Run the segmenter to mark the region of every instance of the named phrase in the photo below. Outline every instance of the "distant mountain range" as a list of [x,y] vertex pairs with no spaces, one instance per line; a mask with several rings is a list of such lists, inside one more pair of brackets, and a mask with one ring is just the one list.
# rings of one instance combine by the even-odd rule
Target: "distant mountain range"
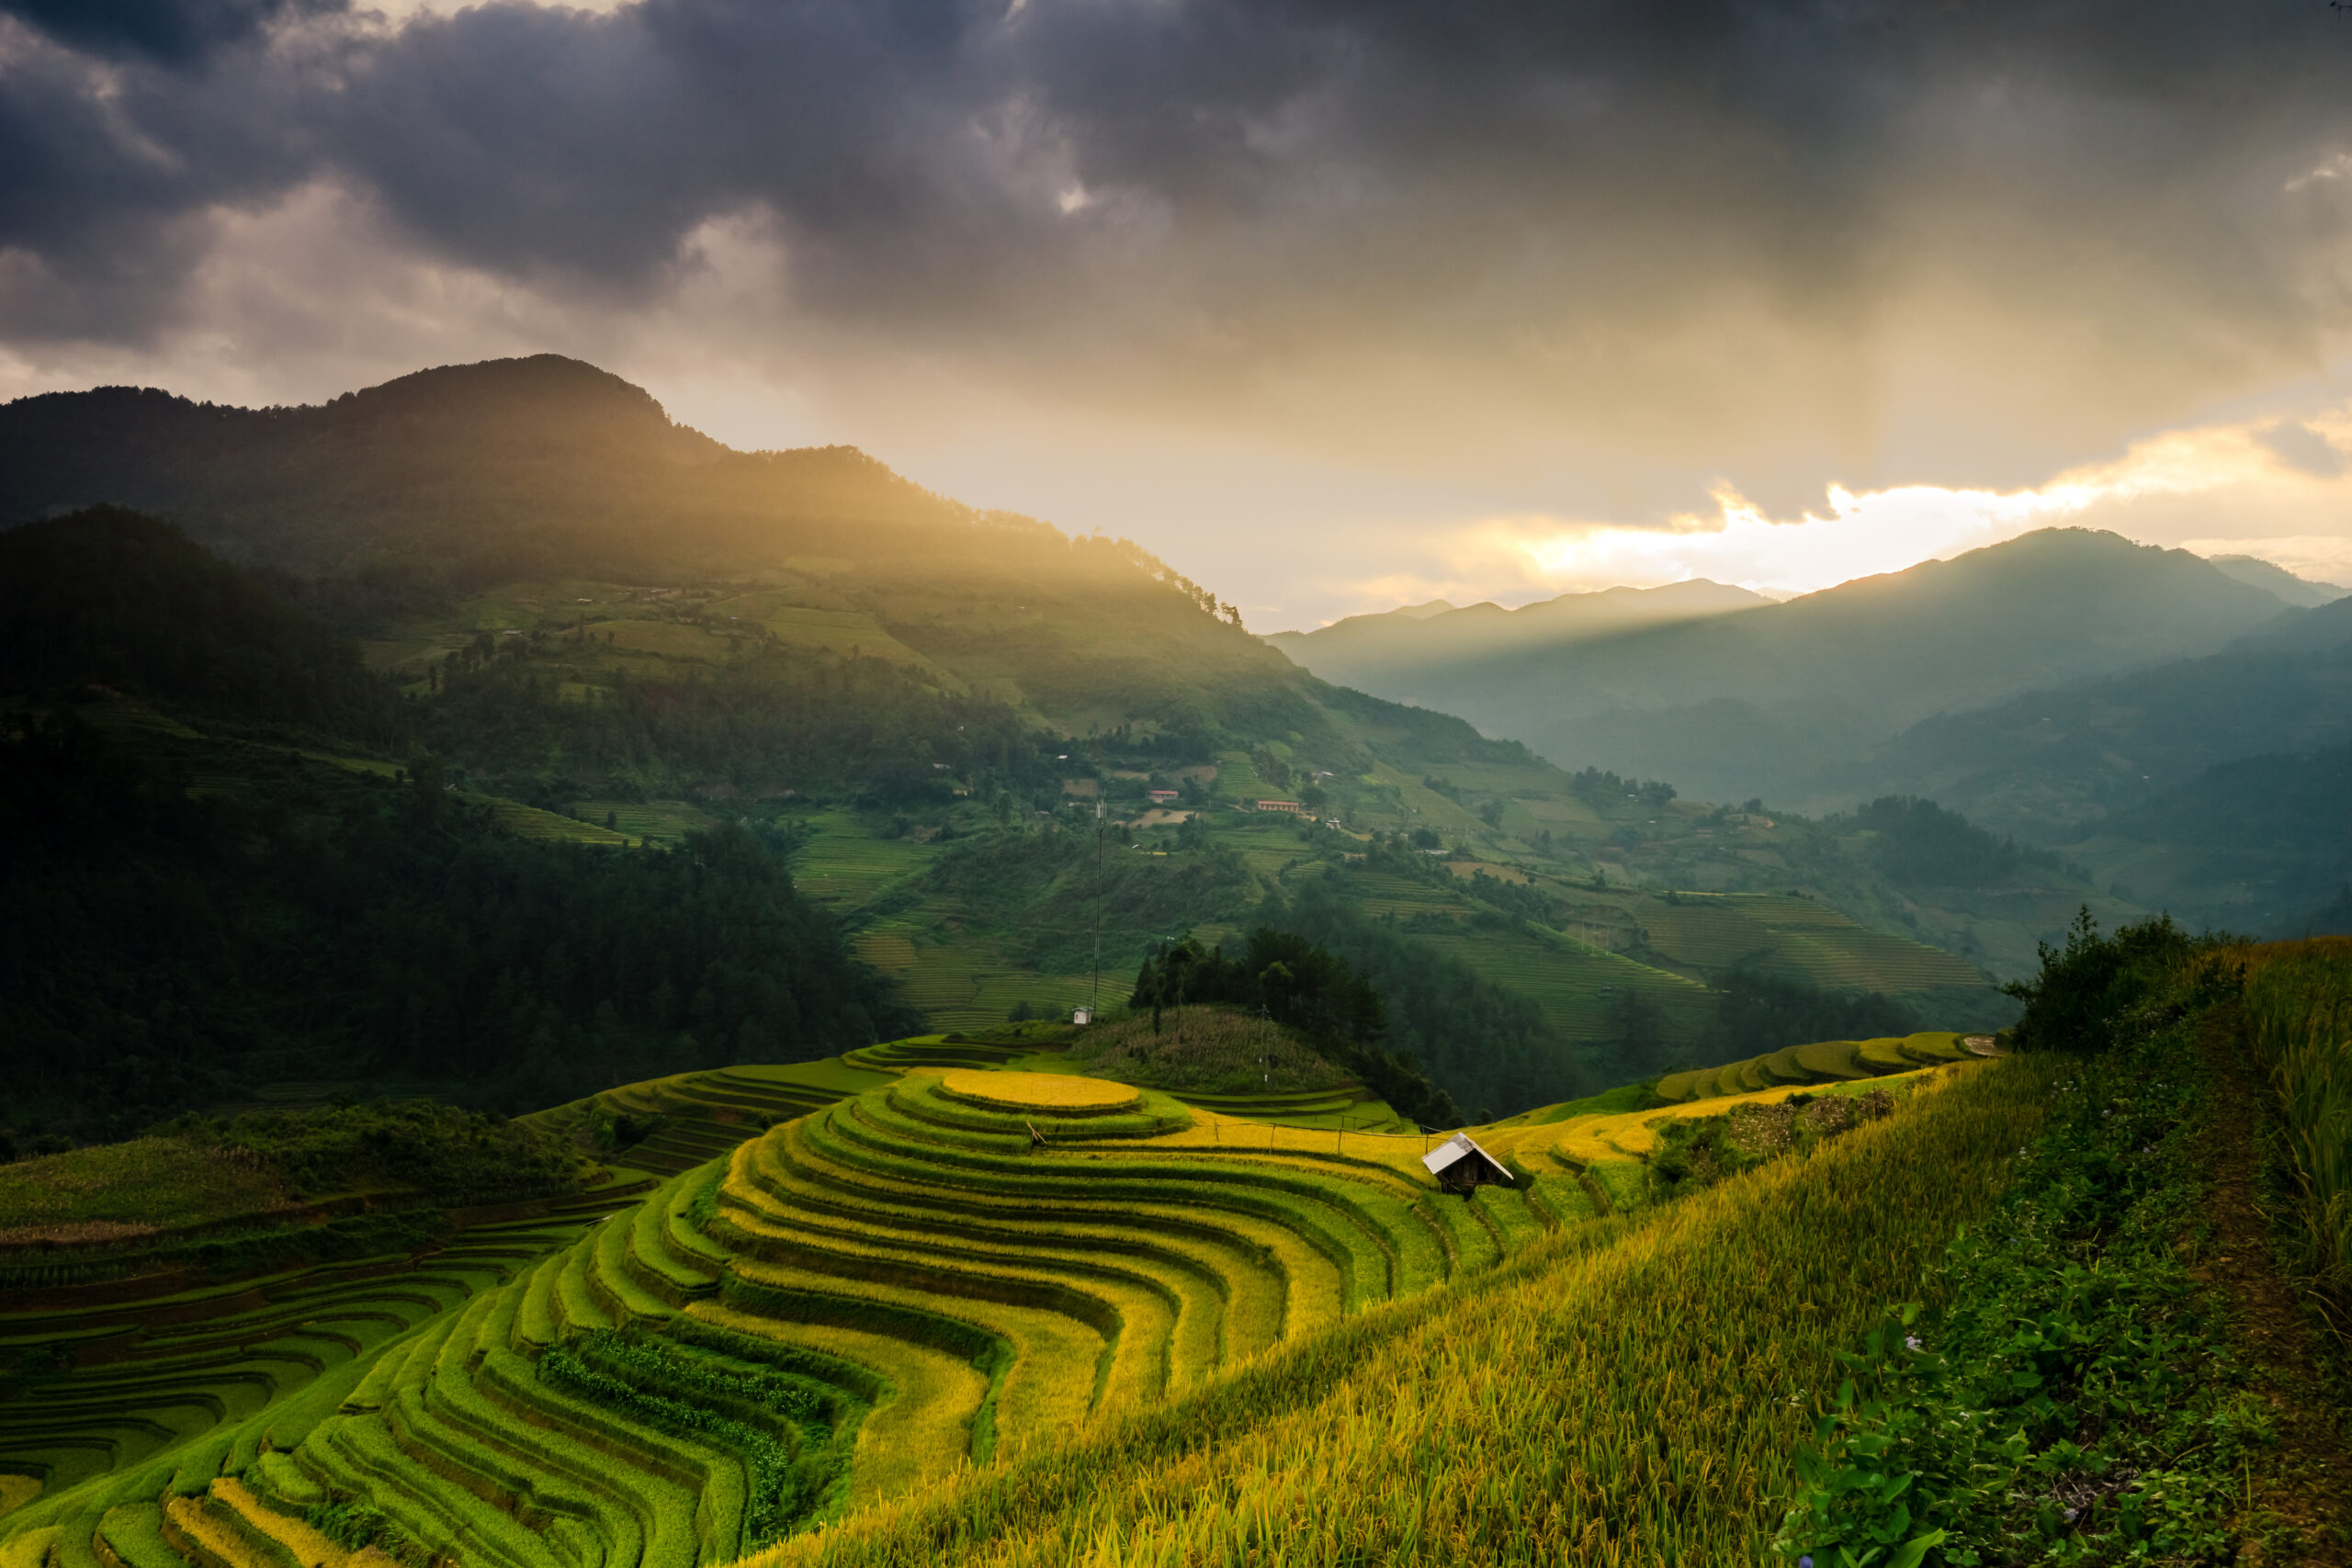
[[[2278,597],[2185,552],[2144,547],[2107,533],[2061,528],[1777,604],[1738,604],[1739,591],[1692,583],[1688,614],[1674,614],[1678,599],[1581,595],[1518,612],[1457,611],[1421,620],[1364,616],[1276,644],[1326,679],[1468,717],[1488,734],[1520,739],[1559,764],[1664,778],[1711,799],[1766,798],[1787,808],[1823,808],[1869,797],[1869,785],[1843,777],[1872,750],[1924,718],[1998,703],[2024,693],[2210,653],[2291,613]],[[1493,636],[1487,629],[1534,619],[1562,627],[1554,637]],[[1647,612],[1647,624],[1609,626],[1599,610],[1604,604],[1629,617]]]
[[1365,683],[1406,680],[1433,661],[1486,660],[1514,656],[1537,656],[1593,638],[1764,606],[1774,601],[1743,589],[1700,580],[1649,589],[1620,588],[1565,595],[1510,611],[1488,602],[1460,609],[1441,599],[1381,614],[1348,617],[1314,632],[1277,632],[1265,639],[1307,668],[1347,669],[1346,682],[1372,689]]
[[2262,558],[2241,555],[2224,555],[2206,558],[2213,567],[2237,581],[2267,590],[2290,605],[2312,609],[2347,597],[2352,592],[2339,585],[2305,579]]
[[[2352,739],[2352,596],[2250,557],[2212,558],[2138,546],[2111,534],[2062,528],[1776,604],[1745,604],[1716,584],[1575,596],[1522,610],[1416,611],[1355,617],[1317,632],[1268,639],[1325,678],[1467,716],[1488,734],[1521,739],[1556,762],[1661,778],[1713,799],[1764,799],[1781,811],[1836,812],[1889,795],[1932,798],[1986,828],[2066,851],[2122,898],[2261,931],[2293,929],[2352,876],[2352,815],[2324,808],[2341,765],[2329,749]],[[2235,801],[2229,832],[2194,833],[2188,827],[2224,800]]]

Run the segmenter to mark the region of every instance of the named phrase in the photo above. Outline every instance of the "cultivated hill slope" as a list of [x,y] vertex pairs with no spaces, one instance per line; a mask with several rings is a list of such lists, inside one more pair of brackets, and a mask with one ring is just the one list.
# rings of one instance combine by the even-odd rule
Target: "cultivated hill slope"
[[[1388,1331],[1396,1305],[1425,1317],[1510,1258],[1557,1257],[1556,1235],[1652,1203],[1641,1161],[1659,1135],[1638,1116],[1572,1109],[1492,1134],[1513,1179],[1461,1199],[1440,1195],[1420,1159],[1431,1138],[1289,1122],[1286,1094],[1219,1096],[1222,1110],[1064,1070],[1051,1047],[932,1039],[901,1042],[815,1068],[732,1072],[613,1091],[599,1105],[701,1107],[709,1152],[634,1202],[608,1189],[605,1217],[582,1235],[579,1208],[469,1231],[456,1245],[379,1266],[373,1281],[329,1270],[266,1283],[245,1298],[115,1303],[0,1326],[85,1340],[125,1326],[177,1355],[167,1366],[147,1353],[43,1393],[40,1427],[0,1447],[0,1462],[47,1483],[0,1530],[0,1550],[55,1551],[58,1564],[275,1561],[281,1545],[334,1564],[360,1543],[502,1567],[721,1562],[819,1522],[924,1495],[972,1469],[998,1472],[1218,1387],[1239,1388],[1283,1355]],[[175,1413],[243,1382],[239,1409]],[[1942,1097],[1928,1094],[1899,1119],[1928,1127]],[[594,1106],[543,1119],[594,1133]],[[1939,1213],[1898,1227],[1930,1241],[1948,1220]],[[169,1328],[175,1309],[203,1325],[195,1336]]]
[[[362,637],[369,666],[400,697],[395,738],[314,735],[305,750],[364,764],[335,782],[339,816],[254,799],[267,819],[331,840],[363,816],[396,819],[389,793],[355,816],[345,796],[431,773],[509,822],[587,843],[677,845],[691,832],[745,827],[935,1027],[967,1029],[1093,998],[1097,927],[1110,998],[1152,944],[1193,930],[1227,941],[1261,918],[1292,919],[1314,886],[1340,896],[1322,939],[1381,967],[1402,1043],[1447,1071],[1464,1103],[1499,1112],[1671,1065],[1715,1023],[1715,984],[1742,964],[1821,986],[1944,992],[1931,1016],[1984,1024],[1982,964],[2012,967],[2062,926],[2084,888],[2007,888],[2005,908],[1922,906],[1874,870],[1857,836],[1792,820],[1731,820],[1664,787],[1598,773],[1577,779],[1451,716],[1322,682],[1245,632],[1213,595],[1125,542],[1083,538],[933,498],[855,454],[735,455],[673,426],[642,393],[585,366],[545,358],[427,372],[310,411],[202,410],[159,394],[96,393],[28,400],[0,412],[26,463],[8,473],[24,509],[107,494],[147,501],[256,570],[278,592]],[[534,1069],[535,1100],[582,1093],[563,1065],[602,1060],[623,1077],[771,1055],[832,1052],[889,1011],[878,997],[836,998],[790,1029],[743,1021],[728,986],[707,1018],[699,981],[598,962],[608,993],[542,1019],[503,1000],[484,1017]],[[1674,888],[1804,897],[1851,917],[1839,933],[1645,946],[1649,906]],[[189,713],[139,743],[196,774],[247,779],[251,770],[200,754],[251,725]],[[0,669],[25,710],[120,717],[85,690],[93,672]],[[581,954],[563,942],[517,971],[542,995]],[[145,992],[104,1000],[123,1029],[151,1026]],[[399,834],[368,832],[357,864],[403,852]],[[622,920],[600,913],[589,943],[617,941]],[[1109,864],[1084,829],[1103,807]],[[456,1036],[420,1021],[396,1026],[421,1040]],[[345,923],[284,921],[259,929],[344,931]],[[281,963],[241,975],[316,974]],[[409,987],[423,1010],[447,987]]]
[[2185,552],[2143,547],[2104,532],[2052,528],[1966,555],[1847,584],[1781,604],[1542,649],[1439,657],[1375,672],[1308,656],[1317,672],[1393,698],[1459,712],[1489,734],[1512,737],[1567,768],[1591,765],[1670,779],[1708,798],[1795,800],[1821,770],[1938,711],[1980,706],[2020,692],[2211,651],[2281,615],[2283,601]]

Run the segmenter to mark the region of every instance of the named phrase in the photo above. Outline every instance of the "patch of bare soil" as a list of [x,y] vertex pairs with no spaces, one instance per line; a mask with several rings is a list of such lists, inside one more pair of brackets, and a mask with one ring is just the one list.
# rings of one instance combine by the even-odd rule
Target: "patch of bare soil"
[[2241,1562],[2352,1568],[2352,1455],[2346,1443],[2345,1348],[2317,1319],[2273,1254],[2274,1224],[2264,1178],[2265,1136],[2273,1099],[2252,1062],[2252,1046],[2235,1008],[2220,1008],[2209,1014],[2201,1043],[2213,1086],[2207,1135],[2213,1187],[2210,1248],[2196,1272],[2226,1292],[2234,1303],[2237,1347],[2251,1369],[2254,1387],[2268,1406],[2278,1441],[2248,1472]]

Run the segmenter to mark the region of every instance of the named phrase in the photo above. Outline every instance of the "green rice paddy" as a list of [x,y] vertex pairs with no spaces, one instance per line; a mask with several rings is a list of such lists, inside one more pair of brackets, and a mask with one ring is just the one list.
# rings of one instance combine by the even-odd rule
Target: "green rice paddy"
[[305,1561],[304,1520],[359,1498],[396,1548],[493,1567],[724,1562],[793,1527],[1045,1447],[1182,1396],[1282,1344],[1490,1266],[1553,1227],[1575,1184],[1545,1201],[1529,1186],[1439,1201],[1418,1161],[1425,1138],[1366,1131],[1360,1089],[1175,1097],[1055,1073],[992,1078],[1010,1064],[1057,1065],[1024,1035],[995,1043],[928,1036],[803,1066],[741,1066],[632,1085],[541,1115],[589,1139],[621,1123],[644,1134],[613,1157],[664,1178],[641,1198],[613,1186],[552,1215],[478,1226],[441,1251],[144,1302],[64,1306],[0,1319],[0,1352],[18,1364],[0,1469],[44,1483],[0,1525],[0,1554],[31,1551],[63,1567]]
[[1719,1066],[1668,1074],[1656,1085],[1657,1096],[1669,1102],[1683,1103],[1749,1093],[1785,1085],[1825,1086],[1913,1072],[1921,1068],[1997,1055],[2001,1050],[1994,1036],[1928,1031],[1903,1037],[1811,1043]]

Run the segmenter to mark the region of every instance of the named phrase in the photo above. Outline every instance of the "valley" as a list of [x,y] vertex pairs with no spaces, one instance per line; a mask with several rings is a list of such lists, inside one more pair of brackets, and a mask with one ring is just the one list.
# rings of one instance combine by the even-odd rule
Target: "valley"
[[[730,453],[592,367],[547,358],[435,372],[269,418],[141,393],[0,409],[15,525],[0,541],[0,1568],[628,1568],[629,1564],[1529,1560],[1743,1562],[1861,1549],[2166,1552],[2194,1535],[2327,1562],[2327,1529],[2285,1500],[2342,1460],[2326,1433],[2246,1415],[2341,1354],[2316,1306],[2233,1350],[2245,1292],[2342,1300],[2340,945],[2193,934],[2152,909],[2289,909],[2324,899],[2341,784],[2332,735],[2335,604],[2288,607],[2264,574],[2060,536],[1806,607],[1702,585],[1506,613],[1423,605],[1327,642],[1253,637],[1232,605],[1131,543],[961,507],[850,451]],[[1907,779],[1794,811],[1602,750],[1574,754],[1302,669],[1335,644],[1419,680],[1466,670],[1582,745],[1636,729],[1715,761],[1806,755],[1807,778]],[[1929,679],[1996,588],[2111,570],[2111,602],[2079,628]],[[1815,692],[1907,616],[1917,645],[1804,720],[1757,683]],[[2278,1151],[2262,1193],[2214,1186],[2207,1153],[2257,1121]],[[2086,784],[2093,741],[2168,757],[2135,791]],[[2189,1269],[2217,1224],[2271,1239],[2236,1273]],[[1826,1487],[1896,1454],[1897,1481]]]

